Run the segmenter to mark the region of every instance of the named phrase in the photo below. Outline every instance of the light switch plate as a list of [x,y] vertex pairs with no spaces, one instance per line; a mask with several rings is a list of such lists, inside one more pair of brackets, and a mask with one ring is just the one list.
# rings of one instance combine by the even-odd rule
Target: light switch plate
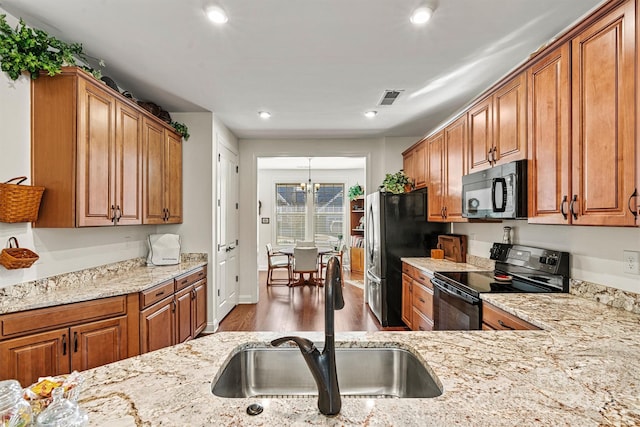
[[635,274],[640,275],[640,252],[635,251],[631,251],[625,250],[623,253],[623,273]]

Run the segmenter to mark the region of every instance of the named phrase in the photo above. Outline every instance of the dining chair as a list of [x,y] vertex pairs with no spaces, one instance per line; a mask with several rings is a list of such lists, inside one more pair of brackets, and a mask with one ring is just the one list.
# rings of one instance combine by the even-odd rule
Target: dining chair
[[[266,246],[268,262],[267,286],[276,285],[291,285],[293,278],[292,260],[290,255],[274,252],[271,244],[267,242]],[[277,269],[287,269],[288,275],[288,279],[273,279],[273,271]]]
[[299,247],[310,248],[316,247],[315,241],[307,241],[297,240],[296,243],[295,247]]
[[[293,272],[299,274],[298,285],[302,285],[306,283],[315,284],[314,275],[318,270],[318,248],[314,247],[294,247],[294,265]],[[309,273],[309,279],[305,283],[304,276],[305,273]]]
[[329,260],[333,255],[339,258],[340,264],[340,277],[342,285],[344,287],[343,272],[343,248],[341,248],[337,251],[333,251],[322,254],[319,254],[318,275],[318,279],[317,279],[320,283],[324,283],[325,277],[323,274],[323,269],[326,273],[326,268]]

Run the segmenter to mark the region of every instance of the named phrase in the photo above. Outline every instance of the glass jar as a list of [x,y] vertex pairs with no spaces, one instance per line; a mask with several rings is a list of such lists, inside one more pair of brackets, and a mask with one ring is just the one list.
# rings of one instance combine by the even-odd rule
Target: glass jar
[[32,419],[32,411],[28,402],[23,398],[22,389],[19,382],[15,380],[5,380],[0,382],[0,427],[25,427],[31,425]]
[[88,421],[88,416],[85,411],[79,408],[78,404],[74,401],[64,398],[64,391],[63,387],[59,387],[52,390],[53,402],[36,417],[36,427],[83,427],[87,425]]
[[505,244],[511,244],[512,242],[512,236],[511,232],[512,228],[508,226],[505,226],[503,229],[503,238],[502,242]]

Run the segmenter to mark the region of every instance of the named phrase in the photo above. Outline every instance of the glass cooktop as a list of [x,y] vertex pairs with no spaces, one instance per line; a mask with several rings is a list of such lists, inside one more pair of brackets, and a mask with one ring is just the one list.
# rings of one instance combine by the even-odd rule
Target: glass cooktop
[[502,293],[516,292],[523,293],[531,293],[554,292],[554,289],[526,281],[516,277],[512,277],[511,280],[500,280],[496,279],[496,272],[479,271],[481,272],[435,272],[435,277],[474,295],[481,293],[491,293],[489,292]]

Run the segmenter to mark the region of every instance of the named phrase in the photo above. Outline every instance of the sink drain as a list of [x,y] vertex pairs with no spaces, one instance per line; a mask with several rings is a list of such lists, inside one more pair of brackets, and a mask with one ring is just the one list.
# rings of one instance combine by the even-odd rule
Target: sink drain
[[262,413],[264,409],[262,405],[255,403],[250,405],[249,405],[246,410],[247,414],[254,416],[258,415]]

